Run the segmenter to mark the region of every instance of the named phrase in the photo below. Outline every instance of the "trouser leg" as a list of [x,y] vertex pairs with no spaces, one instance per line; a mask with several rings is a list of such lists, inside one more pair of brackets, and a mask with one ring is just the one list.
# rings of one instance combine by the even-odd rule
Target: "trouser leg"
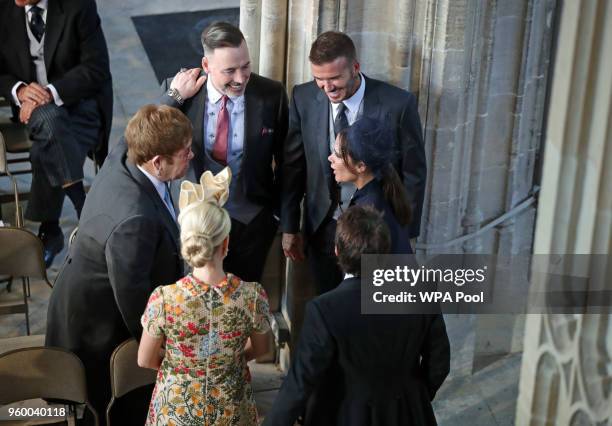
[[335,236],[336,222],[333,218],[329,218],[322,224],[316,232],[307,239],[306,244],[306,255],[308,263],[315,281],[315,287],[319,295],[331,290],[335,288],[342,280],[342,274],[338,264],[334,249],[335,243]]
[[272,243],[278,226],[270,208],[265,208],[247,225],[232,219],[232,229],[230,233],[230,239],[228,255],[224,261],[224,267],[227,272],[231,272],[245,281],[253,281],[260,282],[268,253]]
[[59,219],[65,193],[61,186],[83,179],[83,164],[88,151],[98,144],[101,121],[95,100],[87,99],[69,107],[59,107],[54,104],[48,104],[35,109],[28,124],[28,129],[33,143],[30,153],[32,165],[32,183],[30,197],[25,217],[34,221],[50,221]]

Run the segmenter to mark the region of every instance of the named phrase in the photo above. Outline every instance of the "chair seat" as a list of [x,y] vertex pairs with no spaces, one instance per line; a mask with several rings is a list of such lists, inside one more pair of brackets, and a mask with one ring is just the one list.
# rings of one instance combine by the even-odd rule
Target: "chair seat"
[[7,338],[0,338],[0,354],[23,348],[44,346],[45,339],[45,335],[41,334],[36,335],[22,336]]
[[5,123],[0,124],[0,130],[4,136],[5,140],[6,150],[9,153],[21,153],[28,152],[32,145],[32,141],[29,139],[26,128],[22,123],[5,122]]

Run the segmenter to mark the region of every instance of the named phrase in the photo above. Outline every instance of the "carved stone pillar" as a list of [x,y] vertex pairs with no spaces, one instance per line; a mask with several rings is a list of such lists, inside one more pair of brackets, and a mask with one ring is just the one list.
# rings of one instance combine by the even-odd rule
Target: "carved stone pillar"
[[[605,0],[593,0],[584,2],[564,1],[562,12],[547,131],[542,184],[535,238],[534,253],[610,254],[612,246],[612,63],[612,2]],[[517,425],[548,425],[559,424],[582,425],[608,425],[612,416],[612,316],[588,313],[579,315],[529,315],[527,319],[516,420]],[[602,271],[589,269],[584,276],[595,279]],[[610,292],[610,266],[604,275]]]

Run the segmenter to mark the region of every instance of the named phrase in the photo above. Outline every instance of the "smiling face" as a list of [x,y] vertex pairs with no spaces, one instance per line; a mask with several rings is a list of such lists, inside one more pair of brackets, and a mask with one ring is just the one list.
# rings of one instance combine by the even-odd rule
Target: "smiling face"
[[202,67],[208,75],[214,87],[221,93],[233,97],[240,96],[243,94],[251,74],[250,58],[248,48],[244,39],[239,47],[223,47],[214,49],[211,53],[203,58],[202,63]]
[[342,157],[340,136],[339,134],[334,143],[334,151],[328,157],[336,182],[340,183],[345,182],[354,182],[357,180],[360,167],[364,164],[360,162],[356,165],[354,164],[352,159],[347,155],[346,157],[350,164],[345,163]]
[[317,86],[324,91],[331,103],[339,103],[346,99],[350,98],[357,90],[360,84],[359,63],[356,61],[350,61],[345,57],[339,57],[331,62],[323,63],[318,65],[311,62],[311,71]]

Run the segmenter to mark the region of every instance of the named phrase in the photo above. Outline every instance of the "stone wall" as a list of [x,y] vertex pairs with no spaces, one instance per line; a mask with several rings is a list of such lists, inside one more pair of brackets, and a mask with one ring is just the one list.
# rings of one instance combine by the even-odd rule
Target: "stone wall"
[[[609,293],[612,289],[610,258],[612,247],[612,52],[612,2],[605,0],[590,0],[582,2],[565,1],[561,20],[547,131],[542,184],[535,238],[534,253],[563,253],[589,256],[589,265],[582,270],[572,272],[587,279],[589,291]],[[603,302],[603,307],[588,307],[580,314],[561,314],[531,315],[527,317],[516,425],[612,425],[612,316]],[[546,285],[544,275],[537,275],[536,285]],[[601,255],[607,256],[607,261],[599,263],[592,261]]]

